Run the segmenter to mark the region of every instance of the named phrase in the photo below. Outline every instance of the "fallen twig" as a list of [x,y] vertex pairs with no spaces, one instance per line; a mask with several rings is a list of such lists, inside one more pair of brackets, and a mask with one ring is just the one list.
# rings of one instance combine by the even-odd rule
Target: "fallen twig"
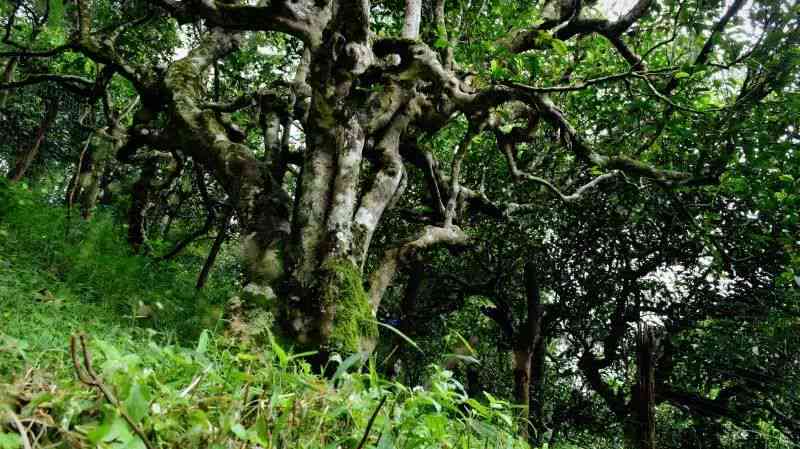
[[9,410],[7,413],[10,415],[11,419],[18,431],[20,435],[24,449],[32,449],[30,441],[27,434],[27,431],[15,413]]
[[[70,353],[77,376],[80,381],[88,386],[97,388],[110,404],[114,406],[143,442],[147,449],[156,449],[146,436],[144,432],[127,413],[120,404],[109,388],[102,382],[93,368],[91,356],[86,345],[86,336],[82,334],[70,336]],[[81,361],[78,354],[78,344],[80,345],[80,349],[83,361],[83,366],[81,366]]]
[[190,384],[183,390],[179,393],[179,397],[183,398],[189,396],[193,391],[201,382],[207,373],[211,370],[212,366],[208,365],[200,374],[196,376]]

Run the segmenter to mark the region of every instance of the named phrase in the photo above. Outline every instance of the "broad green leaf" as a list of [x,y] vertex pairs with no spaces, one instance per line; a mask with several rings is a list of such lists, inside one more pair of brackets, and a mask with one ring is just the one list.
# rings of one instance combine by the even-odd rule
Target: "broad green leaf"
[[196,349],[197,353],[204,354],[207,350],[210,337],[209,332],[206,328],[201,332]]
[[340,364],[339,365],[332,379],[334,382],[347,372],[351,367],[362,361],[366,359],[367,355],[363,352],[358,352],[351,355]]
[[434,43],[434,47],[437,48],[447,48],[449,45],[449,41],[446,39],[442,37],[438,37]]
[[550,42],[552,47],[558,54],[562,55],[562,56],[567,54],[568,53],[568,49],[564,41],[561,40],[556,38],[553,38]]
[[241,423],[235,423],[231,428],[231,432],[237,437],[242,440],[247,440],[248,434],[247,436],[247,431]]
[[131,418],[136,422],[141,421],[147,414],[149,406],[147,387],[137,382],[132,385],[130,391],[128,398],[125,401],[125,408]]
[[269,340],[271,347],[278,359],[281,367],[287,367],[290,359],[287,353],[278,343],[271,332],[268,333]]
[[264,416],[259,416],[254,425],[253,432],[254,439],[254,443],[264,446],[268,446],[270,443],[270,434]]

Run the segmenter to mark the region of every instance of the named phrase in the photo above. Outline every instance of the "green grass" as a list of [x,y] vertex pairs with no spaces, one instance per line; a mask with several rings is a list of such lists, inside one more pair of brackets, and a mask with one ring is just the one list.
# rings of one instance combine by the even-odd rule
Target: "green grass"
[[175,262],[155,262],[150,258],[131,254],[123,238],[124,229],[109,212],[101,211],[89,222],[76,218],[68,219],[64,207],[50,205],[46,199],[27,191],[24,187],[15,187],[0,196],[0,347],[0,379],[23,366],[36,367],[61,364],[64,358],[64,344],[72,333],[81,331],[113,341],[121,335],[148,338],[155,334],[163,342],[195,340],[203,328],[214,325],[214,309],[224,302],[233,288],[232,282],[214,277],[204,291],[199,293],[194,288],[198,265]]
[[[226,323],[215,312],[237,288],[225,269],[200,295],[193,290],[198,263],[190,257],[171,263],[154,263],[150,258],[130,254],[123,239],[124,229],[109,212],[101,212],[89,223],[73,218],[68,231],[65,210],[24,189],[0,184],[0,449],[23,448],[23,433],[33,447],[143,449],[146,439],[153,448],[356,448],[367,433],[368,422],[375,416],[363,448],[527,448],[516,437],[509,403],[488,396],[479,400],[467,397],[462,386],[447,372],[432,366],[426,386],[412,388],[380,378],[375,361],[358,354],[345,360],[332,360],[334,379],[326,379],[313,374],[303,355],[281,347],[272,339],[240,339],[226,336]],[[98,378],[119,402],[111,404],[96,388],[78,381],[71,357],[69,339],[77,333],[85,334]],[[25,431],[20,433],[13,420],[22,421]]]

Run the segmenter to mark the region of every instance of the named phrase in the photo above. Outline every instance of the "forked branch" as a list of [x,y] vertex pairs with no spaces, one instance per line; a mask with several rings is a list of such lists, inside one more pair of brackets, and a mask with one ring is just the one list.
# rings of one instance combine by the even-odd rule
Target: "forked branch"
[[70,336],[70,353],[75,371],[78,378],[81,382],[90,387],[97,388],[108,402],[115,407],[120,414],[144,443],[147,449],[155,449],[155,446],[151,443],[142,429],[136,423],[124,409],[109,387],[103,383],[93,367],[91,354],[88,349],[86,343],[86,337],[83,333]]

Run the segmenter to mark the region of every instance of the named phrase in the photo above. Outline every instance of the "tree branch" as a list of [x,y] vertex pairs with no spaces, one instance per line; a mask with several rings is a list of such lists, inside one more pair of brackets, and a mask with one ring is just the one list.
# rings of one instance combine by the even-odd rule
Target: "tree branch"
[[370,276],[370,286],[368,294],[374,315],[377,313],[382,298],[386,290],[391,283],[400,265],[407,263],[420,252],[424,250],[440,244],[455,246],[464,245],[468,242],[468,236],[457,226],[444,227],[426,226],[416,237],[399,246],[386,251],[378,267]]
[[402,37],[406,39],[418,39],[420,28],[422,3],[421,0],[405,0],[405,18],[402,33]]
[[195,22],[202,18],[207,20],[211,26],[216,26],[231,30],[270,31],[282,32],[296,37],[312,47],[316,47],[322,43],[322,32],[330,18],[330,9],[326,6],[316,6],[323,3],[309,0],[271,0],[264,6],[257,6],[233,4],[216,0],[194,1],[155,0],[181,23]]
[[[550,20],[532,28],[515,32],[506,40],[505,44],[513,53],[521,53],[541,46],[540,39],[541,34],[550,31],[555,39],[566,40],[574,36],[594,33],[598,33],[608,38],[618,36],[626,30],[646,13],[653,0],[639,0],[629,11],[614,22],[603,19],[581,17],[580,11],[577,11],[577,17],[568,16],[568,21],[564,22],[560,20]],[[636,68],[638,65],[635,61],[631,65]]]
[[504,85],[518,89],[528,93],[556,93],[576,91],[581,90],[594,85],[617,81],[632,77],[645,77],[657,75],[663,76],[669,72],[674,71],[676,68],[665,68],[660,70],[641,72],[643,71],[629,71],[590,79],[569,85],[543,86],[539,87],[535,86],[529,86],[524,84],[513,82],[503,82]]
[[8,90],[31,85],[47,82],[55,82],[76,93],[88,96],[95,86],[95,82],[86,78],[76,75],[54,74],[31,74],[23,80],[0,84],[0,90]]

